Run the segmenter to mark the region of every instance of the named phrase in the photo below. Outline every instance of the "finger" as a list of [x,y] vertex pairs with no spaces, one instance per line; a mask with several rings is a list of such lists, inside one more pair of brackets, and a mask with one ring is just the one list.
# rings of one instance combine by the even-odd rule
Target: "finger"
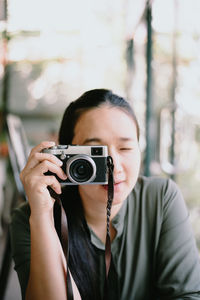
[[31,156],[35,153],[40,152],[44,149],[47,148],[49,148],[55,145],[55,142],[51,141],[44,141],[42,142],[38,145],[33,148],[30,153],[30,157]]
[[56,180],[55,176],[45,176],[45,182],[46,186],[48,186],[52,188],[55,192],[55,193],[60,194],[62,193],[61,186],[57,179]]
[[36,176],[33,178],[34,177],[30,175],[32,174],[28,174],[25,179],[25,186],[27,190],[27,195],[31,194],[34,190],[34,193],[44,194],[48,192],[47,187],[49,186],[58,194],[62,193],[61,192],[61,186],[55,176],[43,176],[45,175],[40,176]]
[[[49,171],[58,176],[60,179],[65,180],[67,179],[67,175],[65,174],[63,170],[59,165],[59,162],[56,166],[56,164],[51,162],[52,161],[45,160],[40,163],[37,162],[37,165],[35,162],[35,166],[34,166],[31,161],[30,161],[22,171],[20,174],[20,178],[22,182],[27,182],[27,178],[29,178],[30,182],[32,177],[33,178],[39,176],[44,176],[45,173]],[[32,164],[32,168],[30,168],[30,165]]]
[[42,175],[48,172],[48,171],[52,172],[52,173],[57,175],[60,179],[66,180],[67,178],[67,176],[62,169],[62,168],[47,160],[45,160],[38,164],[32,171],[32,175]]
[[31,155],[31,157],[27,163],[27,168],[33,168],[38,164],[45,160],[49,161],[60,167],[62,166],[63,162],[54,155],[53,154],[37,152]]

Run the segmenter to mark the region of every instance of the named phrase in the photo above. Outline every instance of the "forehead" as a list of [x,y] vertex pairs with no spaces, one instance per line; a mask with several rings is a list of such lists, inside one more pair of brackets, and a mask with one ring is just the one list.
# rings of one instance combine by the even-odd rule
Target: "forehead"
[[135,122],[131,116],[120,108],[104,105],[105,106],[94,108],[85,112],[81,115],[76,124],[74,131],[74,139],[77,143],[81,143],[85,138],[90,138],[97,137],[101,139],[111,138],[126,137],[134,139],[137,137],[137,131]]

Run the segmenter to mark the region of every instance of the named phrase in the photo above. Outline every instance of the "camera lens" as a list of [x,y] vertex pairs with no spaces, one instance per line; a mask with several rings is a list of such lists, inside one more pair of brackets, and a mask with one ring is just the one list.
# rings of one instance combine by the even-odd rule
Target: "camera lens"
[[93,160],[89,156],[85,155],[77,155],[75,156],[70,158],[67,163],[67,173],[68,179],[74,183],[79,184],[84,184],[93,181],[96,175],[96,166]]
[[78,160],[72,163],[70,167],[70,173],[71,175],[76,181],[81,182],[88,181],[91,177],[93,173],[93,169],[90,163],[87,161],[80,159],[82,160]]
[[78,175],[82,176],[86,173],[87,169],[85,168],[84,164],[80,164],[82,165],[78,166],[76,171]]

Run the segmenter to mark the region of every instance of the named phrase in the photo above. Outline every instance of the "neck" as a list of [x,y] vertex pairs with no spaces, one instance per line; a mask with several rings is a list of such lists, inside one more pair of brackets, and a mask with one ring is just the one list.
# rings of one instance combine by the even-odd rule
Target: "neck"
[[[107,204],[106,202],[101,202],[90,201],[89,203],[85,200],[84,196],[80,191],[80,194],[82,201],[84,212],[85,217],[88,225],[95,233],[104,244],[106,239],[107,216],[107,212],[106,208]],[[111,210],[110,221],[113,219],[120,209],[122,204],[123,203],[118,203],[120,204],[113,204]],[[113,240],[116,234],[116,231],[112,225],[111,221],[110,223],[110,230],[111,240]]]
[[[88,203],[86,206],[85,204],[83,198],[82,201],[84,210],[84,214],[86,219],[88,223],[94,226],[107,223],[106,222],[107,214],[107,204],[102,204],[100,202],[98,206],[97,203],[91,204],[88,208]],[[121,202],[120,204],[116,204],[112,205],[110,218],[110,222],[113,219],[120,209],[122,204]]]

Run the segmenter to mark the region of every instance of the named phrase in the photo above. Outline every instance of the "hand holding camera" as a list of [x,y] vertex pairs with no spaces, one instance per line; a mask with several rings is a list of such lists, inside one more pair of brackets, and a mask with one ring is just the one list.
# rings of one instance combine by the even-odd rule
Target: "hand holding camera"
[[32,149],[25,167],[20,174],[20,178],[22,182],[31,208],[31,216],[40,215],[44,213],[46,214],[48,211],[52,213],[54,201],[51,197],[47,188],[49,185],[57,194],[61,194],[61,187],[59,182],[55,176],[47,176],[43,175],[47,172],[50,172],[54,174],[62,180],[66,180],[67,177],[61,167],[62,163],[57,157],[51,154],[46,153],[42,153],[43,149],[51,147],[55,145],[55,143],[46,141],[41,143]]

